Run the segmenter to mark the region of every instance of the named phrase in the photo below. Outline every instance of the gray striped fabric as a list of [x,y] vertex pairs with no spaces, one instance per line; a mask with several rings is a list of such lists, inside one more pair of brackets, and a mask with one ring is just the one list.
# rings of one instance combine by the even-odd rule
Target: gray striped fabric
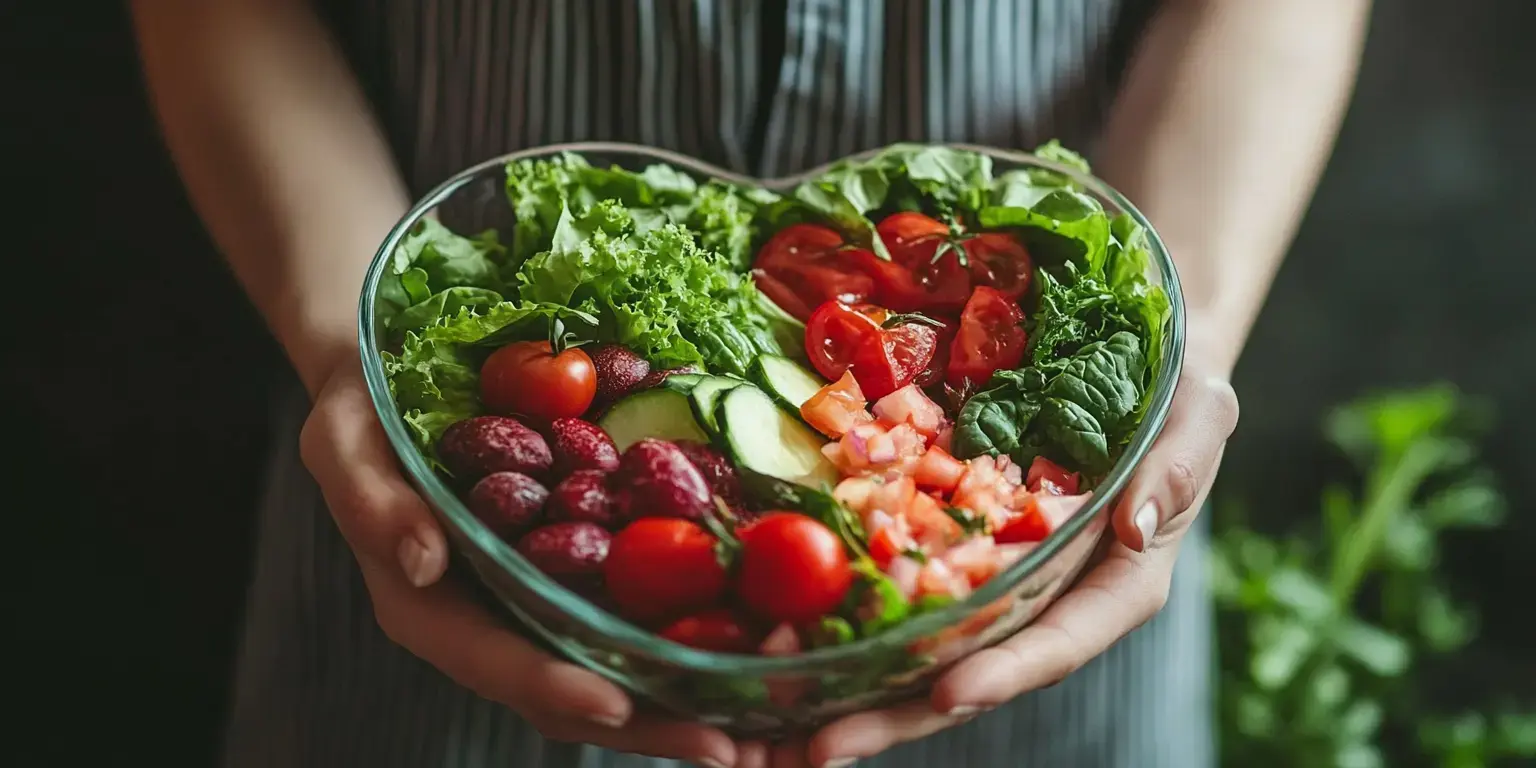
[[[517,148],[560,141],[602,139],[638,142],[685,152],[741,172],[776,176],[894,140],[959,141],[1028,148],[1054,136],[1073,146],[1088,146],[1120,67],[1115,42],[1132,38],[1145,11],[1114,0],[890,0],[783,0],[776,2],[685,0],[355,0],[351,27],[341,32],[375,98],[413,189],[424,190],[465,165]],[[471,695],[392,644],[378,632],[357,568],[296,455],[302,396],[280,403],[281,435],[260,522],[259,549],[225,754],[228,767],[657,768],[675,763],[546,741],[504,709]],[[1079,768],[1202,768],[1215,765],[1211,715],[1211,615],[1201,566],[1206,534],[1199,527],[1188,540],[1167,610],[1060,686],[1033,694],[967,725],[859,763],[884,768],[1051,766]]]

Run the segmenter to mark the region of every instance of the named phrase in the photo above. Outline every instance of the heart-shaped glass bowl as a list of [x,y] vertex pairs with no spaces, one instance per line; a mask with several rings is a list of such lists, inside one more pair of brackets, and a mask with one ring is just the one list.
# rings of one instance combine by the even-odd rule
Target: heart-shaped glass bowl
[[376,319],[376,296],[386,263],[402,239],[422,217],[434,216],[454,231],[472,233],[495,228],[508,243],[515,219],[504,193],[506,163],[574,151],[599,167],[613,164],[632,169],[663,162],[703,180],[711,177],[783,192],[827,169],[815,169],[794,177],[764,181],[745,178],[671,152],[626,144],[580,143],[530,149],[490,160],[456,174],[417,202],[389,234],[369,268],[360,305],[360,346],[366,381],[385,430],[408,476],[438,517],[456,551],[512,622],[572,659],[617,682],[660,708],[744,735],[762,735],[814,726],[846,713],[897,703],[920,695],[942,669],[956,659],[1000,641],[1027,625],[1074,580],[1093,554],[1106,528],[1108,511],[1161,430],[1171,404],[1182,361],[1184,329],[1183,305],[1174,265],[1151,225],[1126,199],[1102,181],[1025,153],[959,145],[992,157],[996,171],[1039,166],[1071,176],[1112,215],[1127,213],[1147,229],[1151,254],[1149,279],[1164,288],[1173,310],[1164,342],[1167,358],[1156,381],[1144,422],[1090,501],[1040,545],[966,598],[865,640],[789,656],[745,656],[705,652],[669,642],[598,607],[555,583],[484,526],[418,453],[392,399],[379,352],[385,336]]

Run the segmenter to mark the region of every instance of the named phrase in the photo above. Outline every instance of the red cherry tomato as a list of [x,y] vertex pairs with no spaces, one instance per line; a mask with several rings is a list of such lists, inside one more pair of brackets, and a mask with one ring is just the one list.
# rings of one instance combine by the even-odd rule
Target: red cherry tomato
[[677,643],[703,650],[724,653],[750,653],[756,649],[758,642],[757,637],[729,610],[713,610],[681,619],[662,630],[660,636]]
[[923,214],[914,212],[898,212],[887,217],[876,226],[877,232],[891,257],[889,261],[881,259],[872,252],[859,250],[849,251],[850,260],[873,279],[873,294],[882,305],[899,312],[924,311],[959,311],[969,294],[970,278],[949,241],[950,230],[948,226]]
[[544,422],[563,417],[579,417],[589,408],[596,393],[597,379],[594,365],[587,353],[578,348],[566,348],[556,352],[549,341],[523,341],[510,344],[493,352],[482,365],[480,386],[482,400],[488,409],[498,414],[518,414]]
[[852,306],[844,302],[830,301],[818,306],[807,321],[805,341],[806,353],[813,367],[830,381],[836,381],[852,366],[854,354],[865,342],[877,337],[881,331],[880,325],[888,315],[883,309],[869,305]]
[[951,230],[947,225],[922,213],[916,212],[904,211],[891,214],[877,224],[876,230],[893,254],[913,247],[920,243],[935,241],[948,236]]
[[843,250],[843,235],[828,227],[808,224],[796,224],[779,231],[760,250],[754,265],[759,287],[784,310],[802,321],[807,320],[815,307],[832,300],[855,303],[866,299],[875,289],[874,280],[857,266],[856,261]]
[[642,518],[628,525],[613,538],[604,567],[604,578],[609,595],[622,615],[641,622],[667,621],[717,605],[727,589],[727,574],[716,553],[717,538],[690,521],[674,518]]
[[1026,345],[1026,335],[1022,325],[1024,319],[1023,312],[1014,301],[995,289],[983,286],[976,289],[961,315],[959,329],[953,342],[947,374],[947,383],[957,389],[964,388],[969,380],[971,386],[983,386],[995,371],[1017,367],[1022,361]]
[[981,233],[963,240],[962,246],[967,255],[968,268],[973,286],[990,286],[1009,299],[1016,300],[1028,292],[1033,276],[1033,262],[1026,248],[1011,235],[1000,233]]
[[812,518],[796,513],[774,511],[739,532],[742,545],[736,590],[744,605],[754,613],[773,622],[803,623],[817,619],[835,610],[841,603],[852,585],[853,574],[841,541],[831,529]]

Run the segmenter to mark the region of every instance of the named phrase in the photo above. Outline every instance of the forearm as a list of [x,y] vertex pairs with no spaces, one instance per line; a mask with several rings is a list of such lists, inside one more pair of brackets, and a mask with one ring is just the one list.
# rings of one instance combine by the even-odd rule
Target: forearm
[[1280,1],[1174,0],[1153,20],[1133,62],[1122,93],[1109,118],[1095,170],[1140,206],[1167,244],[1177,264],[1191,319],[1190,351],[1210,373],[1229,375],[1328,158],[1353,86],[1369,11],[1369,0],[1286,0]]
[[170,150],[200,216],[310,391],[314,392],[338,361],[356,345],[356,309],[365,269],[387,231],[409,205],[405,191],[357,85],[317,17],[302,0],[135,0],[132,7],[149,89]]

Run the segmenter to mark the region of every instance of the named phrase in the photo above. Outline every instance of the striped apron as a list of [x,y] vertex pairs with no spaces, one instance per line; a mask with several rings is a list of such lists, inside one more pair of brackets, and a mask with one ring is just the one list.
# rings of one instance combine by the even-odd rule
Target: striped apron
[[[575,140],[617,140],[670,148],[749,175],[777,176],[893,141],[959,141],[1026,149],[1052,137],[1088,150],[1148,7],[1130,0],[353,0],[331,19],[375,103],[411,188],[421,193],[466,165],[522,147]],[[378,629],[355,562],[298,458],[297,438],[306,403],[297,393],[278,403],[279,437],[260,518],[258,551],[225,750],[226,766],[302,768],[663,768],[676,762],[547,741],[505,708],[478,698],[387,640]],[[1186,542],[1168,606],[1159,616],[1057,687],[1032,694],[961,726],[859,763],[870,768],[1041,768],[1206,768],[1213,766],[1211,609],[1203,572],[1205,529],[1199,525]]]

